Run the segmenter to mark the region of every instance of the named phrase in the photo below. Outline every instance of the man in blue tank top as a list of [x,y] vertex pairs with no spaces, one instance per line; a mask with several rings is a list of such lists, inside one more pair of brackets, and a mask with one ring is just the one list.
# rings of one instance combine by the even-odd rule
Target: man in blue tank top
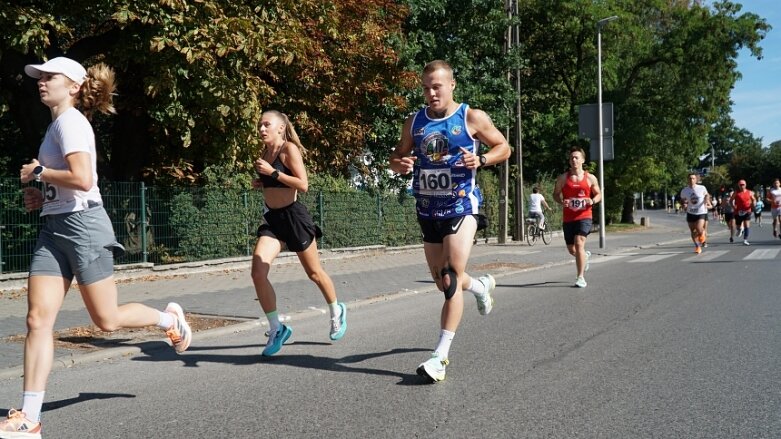
[[[478,224],[477,217],[481,196],[475,182],[477,168],[496,164],[506,160],[511,152],[507,141],[485,112],[454,101],[453,94],[456,84],[451,66],[447,62],[438,60],[429,63],[424,67],[421,78],[426,107],[407,118],[403,126],[401,140],[390,156],[390,169],[401,174],[413,173],[413,192],[416,199],[416,209],[423,236],[425,256],[431,273],[439,289],[444,292],[445,298],[441,316],[441,331],[438,344],[430,358],[418,367],[417,373],[427,379],[436,382],[444,379],[450,345],[463,315],[463,289],[471,291],[475,296],[479,313],[483,315],[490,313],[494,302],[491,293],[496,283],[490,273],[474,280],[465,271]],[[488,146],[489,152],[480,155],[479,147],[481,143]]]

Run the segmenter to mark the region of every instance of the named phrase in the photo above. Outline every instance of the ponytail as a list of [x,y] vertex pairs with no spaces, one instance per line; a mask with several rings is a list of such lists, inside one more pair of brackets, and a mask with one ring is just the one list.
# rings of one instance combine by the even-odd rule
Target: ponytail
[[78,100],[78,105],[85,116],[90,120],[96,111],[106,114],[117,114],[113,104],[113,98],[116,88],[115,74],[112,68],[103,63],[99,63],[91,67],[87,71],[87,76],[81,86],[80,93]]

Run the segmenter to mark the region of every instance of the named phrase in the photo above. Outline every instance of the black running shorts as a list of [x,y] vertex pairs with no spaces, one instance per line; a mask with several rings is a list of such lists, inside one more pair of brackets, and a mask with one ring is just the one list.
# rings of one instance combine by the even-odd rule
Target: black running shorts
[[287,206],[277,209],[267,209],[263,217],[265,222],[260,225],[257,231],[257,237],[266,236],[275,238],[285,243],[289,251],[300,252],[306,250],[316,238],[322,238],[322,231],[314,222],[311,216],[304,205],[297,201]]
[[566,245],[574,245],[575,241],[575,236],[578,235],[586,237],[590,234],[592,226],[592,219],[585,219],[563,223],[563,233]]

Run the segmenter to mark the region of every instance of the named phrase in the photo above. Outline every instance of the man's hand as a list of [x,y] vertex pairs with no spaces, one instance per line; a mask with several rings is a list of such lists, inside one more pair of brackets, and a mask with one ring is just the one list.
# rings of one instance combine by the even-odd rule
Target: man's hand
[[403,175],[408,174],[413,171],[415,161],[417,160],[417,156],[406,156],[401,158],[395,157],[390,160],[391,169],[398,173]]

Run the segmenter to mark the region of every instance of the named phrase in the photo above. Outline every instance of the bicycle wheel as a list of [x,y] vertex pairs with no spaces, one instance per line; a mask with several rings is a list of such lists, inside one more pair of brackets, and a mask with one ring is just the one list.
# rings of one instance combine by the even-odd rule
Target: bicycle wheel
[[552,239],[552,230],[548,224],[545,229],[541,231],[541,235],[542,239],[545,244],[545,245],[549,245],[551,243]]
[[537,229],[536,225],[532,224],[527,225],[526,236],[526,240],[529,246],[533,246],[535,243],[537,236]]

